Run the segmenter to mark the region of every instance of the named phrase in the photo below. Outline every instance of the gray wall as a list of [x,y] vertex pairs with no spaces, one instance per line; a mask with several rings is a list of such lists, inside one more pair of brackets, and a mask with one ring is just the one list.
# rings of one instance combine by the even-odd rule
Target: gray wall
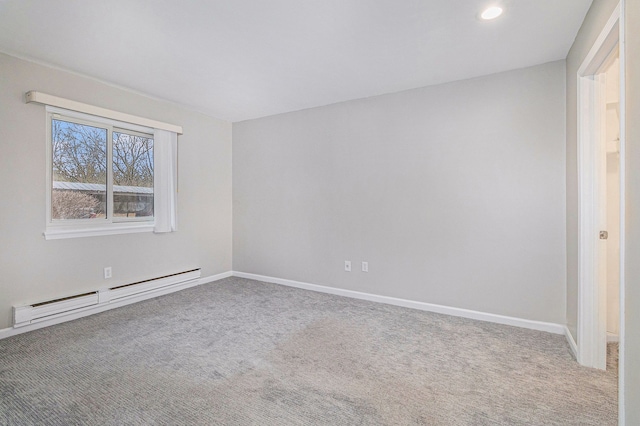
[[577,152],[577,71],[611,15],[619,0],[595,0],[592,4],[569,52],[566,61],[566,164],[567,215],[566,217],[567,241],[567,317],[566,322],[573,338],[577,340],[578,290],[578,189]]
[[[231,270],[231,124],[180,108],[172,104],[151,99],[88,79],[0,54],[0,222],[0,329],[10,327],[11,305],[35,302],[97,289],[103,286],[122,284],[201,266],[204,277]],[[179,231],[171,234],[134,234],[45,241],[42,234],[45,228],[46,154],[44,106],[24,103],[24,92],[35,90],[132,114],[184,126],[184,135],[179,137]],[[104,266],[113,266],[113,278],[108,281],[102,280]]]
[[[555,323],[565,323],[565,71],[564,60],[538,66],[478,78],[242,122],[233,124],[234,270],[407,299]],[[344,259],[354,261],[352,273],[343,272]],[[360,272],[360,261],[369,261],[369,273]]]
[[625,299],[626,303],[625,364],[625,393],[626,425],[640,425],[640,99],[640,29],[640,2],[635,0],[627,0],[626,5],[626,84],[626,99],[627,103],[626,114],[627,123],[626,130],[627,143],[626,162],[626,261],[625,265],[626,285]]

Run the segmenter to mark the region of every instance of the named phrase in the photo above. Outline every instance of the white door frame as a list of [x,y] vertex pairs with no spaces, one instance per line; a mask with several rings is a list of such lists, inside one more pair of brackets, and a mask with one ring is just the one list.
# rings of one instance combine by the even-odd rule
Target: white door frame
[[[606,287],[602,281],[604,267],[602,254],[606,247],[605,242],[599,239],[599,230],[605,230],[606,218],[605,189],[602,185],[606,162],[606,155],[603,145],[602,135],[605,129],[604,77],[598,73],[614,48],[620,45],[620,66],[621,70],[620,91],[621,129],[624,115],[624,51],[622,47],[621,18],[621,6],[619,3],[579,69],[577,77],[578,85],[578,171],[579,193],[578,324],[577,359],[582,365],[602,369],[606,369]],[[620,212],[621,242],[624,234],[624,172],[624,133],[622,129],[620,138],[621,152],[621,207]],[[620,334],[621,348],[623,343],[623,317],[624,295],[623,274],[620,278],[621,330]],[[623,256],[624,247],[621,243],[621,260]],[[625,264],[620,261],[621,270]]]

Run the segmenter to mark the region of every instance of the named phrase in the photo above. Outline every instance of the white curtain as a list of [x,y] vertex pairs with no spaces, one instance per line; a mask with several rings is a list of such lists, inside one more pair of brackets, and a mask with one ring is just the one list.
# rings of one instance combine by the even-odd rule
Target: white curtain
[[156,129],[154,132],[154,207],[155,225],[154,232],[159,233],[163,233],[172,232],[177,230],[177,133]]

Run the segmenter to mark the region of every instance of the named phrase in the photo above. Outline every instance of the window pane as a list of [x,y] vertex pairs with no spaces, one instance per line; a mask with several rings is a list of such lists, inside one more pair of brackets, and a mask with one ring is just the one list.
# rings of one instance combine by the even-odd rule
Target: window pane
[[52,160],[53,182],[51,202],[52,219],[84,219],[105,218],[106,206],[107,160],[107,130],[101,128],[54,119],[52,119]]
[[152,217],[154,213],[153,208],[154,195],[153,190],[153,176],[154,164],[153,147],[154,141],[152,137],[137,135],[113,130],[113,176],[114,218]]

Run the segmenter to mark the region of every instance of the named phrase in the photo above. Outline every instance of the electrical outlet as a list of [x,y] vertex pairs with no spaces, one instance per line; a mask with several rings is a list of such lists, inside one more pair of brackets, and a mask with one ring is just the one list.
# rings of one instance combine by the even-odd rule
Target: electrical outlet
[[108,279],[112,278],[112,268],[110,267],[105,267],[104,270],[104,279]]
[[345,271],[350,272],[351,272],[351,261],[345,261]]
[[363,261],[362,264],[362,272],[368,272],[368,262]]

